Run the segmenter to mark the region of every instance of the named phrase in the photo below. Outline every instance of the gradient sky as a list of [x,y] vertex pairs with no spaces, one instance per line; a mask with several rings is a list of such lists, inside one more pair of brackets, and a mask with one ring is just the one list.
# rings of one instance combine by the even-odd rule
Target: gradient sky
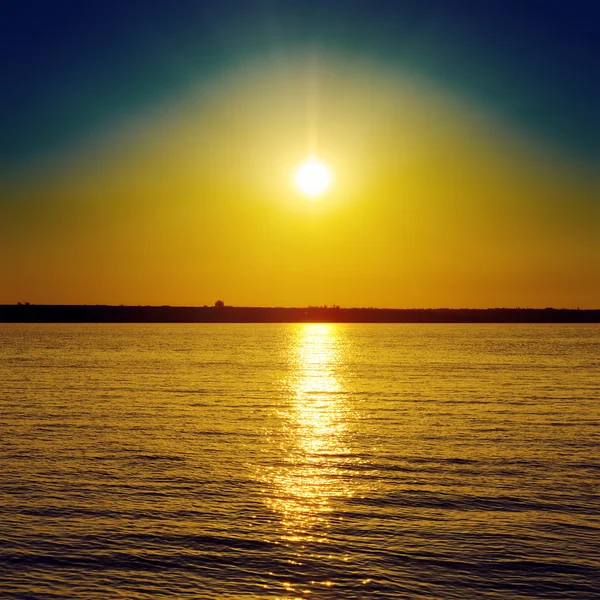
[[[3,92],[0,96],[0,302],[203,305],[220,298],[233,305],[296,306],[314,304],[393,307],[600,307],[600,39],[597,34],[600,6],[597,2],[398,1],[148,1],[63,2],[8,0],[0,10]],[[308,202],[291,184],[292,170],[314,151],[335,170],[334,187],[317,202]]]

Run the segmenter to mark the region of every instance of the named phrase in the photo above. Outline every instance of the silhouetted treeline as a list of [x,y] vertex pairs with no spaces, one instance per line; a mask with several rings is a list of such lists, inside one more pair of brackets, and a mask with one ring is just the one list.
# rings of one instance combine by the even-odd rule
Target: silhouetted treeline
[[141,323],[245,322],[252,323],[271,322],[276,323],[299,322],[419,323],[600,323],[600,310],[495,308],[489,309],[391,309],[327,307],[285,308],[211,306],[199,307],[141,306],[75,305],[41,305],[19,304],[15,305],[0,305],[0,322],[19,322],[90,323],[95,322],[118,323],[126,322]]

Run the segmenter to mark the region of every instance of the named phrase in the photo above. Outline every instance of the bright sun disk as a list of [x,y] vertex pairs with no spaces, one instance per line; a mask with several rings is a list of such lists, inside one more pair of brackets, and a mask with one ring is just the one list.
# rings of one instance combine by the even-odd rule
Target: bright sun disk
[[324,192],[331,184],[332,176],[330,171],[325,165],[315,158],[311,158],[298,167],[294,178],[296,185],[300,191],[312,197],[317,196]]

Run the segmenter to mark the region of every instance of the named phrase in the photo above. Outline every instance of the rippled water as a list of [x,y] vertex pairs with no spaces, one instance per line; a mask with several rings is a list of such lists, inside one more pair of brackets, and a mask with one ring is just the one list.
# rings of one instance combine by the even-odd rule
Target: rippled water
[[600,597],[599,478],[600,327],[550,325],[194,325],[0,325],[0,596],[8,598],[574,598]]

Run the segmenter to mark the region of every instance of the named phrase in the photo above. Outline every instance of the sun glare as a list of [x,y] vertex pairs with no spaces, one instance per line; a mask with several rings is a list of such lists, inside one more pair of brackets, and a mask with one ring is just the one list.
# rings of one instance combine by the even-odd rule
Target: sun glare
[[329,169],[317,159],[312,157],[297,168],[294,178],[296,185],[300,191],[311,197],[315,197],[327,190],[331,183],[332,175]]

